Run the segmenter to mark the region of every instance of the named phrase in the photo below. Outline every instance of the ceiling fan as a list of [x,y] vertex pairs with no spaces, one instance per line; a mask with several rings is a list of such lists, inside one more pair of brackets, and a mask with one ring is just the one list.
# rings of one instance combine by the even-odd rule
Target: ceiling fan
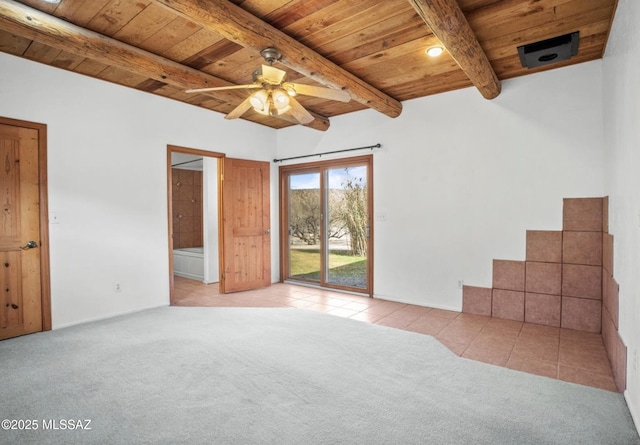
[[233,110],[225,116],[227,120],[241,117],[245,112],[252,108],[257,112],[264,115],[285,118],[287,114],[291,116],[299,123],[306,124],[314,120],[313,116],[293,97],[299,94],[344,102],[349,102],[351,98],[347,92],[323,87],[294,83],[286,81],[286,72],[271,65],[282,57],[280,53],[276,48],[267,48],[259,52],[270,65],[263,65],[253,73],[253,84],[218,87],[214,87],[186,90],[187,93],[194,93],[235,89],[258,89]]

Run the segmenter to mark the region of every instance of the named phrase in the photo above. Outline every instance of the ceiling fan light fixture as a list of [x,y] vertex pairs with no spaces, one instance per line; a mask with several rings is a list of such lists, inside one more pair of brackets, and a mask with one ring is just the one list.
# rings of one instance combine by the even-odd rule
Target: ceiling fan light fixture
[[251,95],[249,101],[251,105],[256,111],[260,111],[264,110],[268,108],[268,102],[269,98],[267,92],[264,90],[259,90]]
[[434,46],[427,48],[425,52],[428,56],[433,57],[437,57],[441,55],[444,51],[444,48],[441,46]]
[[294,97],[298,94],[297,93],[294,86],[290,84],[282,86],[290,97]]
[[271,95],[274,105],[279,111],[289,106],[290,101],[289,96],[285,90],[277,88],[273,91]]

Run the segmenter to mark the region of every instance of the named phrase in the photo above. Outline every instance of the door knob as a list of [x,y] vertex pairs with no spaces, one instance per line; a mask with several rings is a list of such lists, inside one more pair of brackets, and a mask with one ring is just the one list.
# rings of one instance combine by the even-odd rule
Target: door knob
[[269,235],[270,233],[270,229],[266,229],[264,232],[265,235]]
[[26,250],[38,247],[37,246],[37,242],[35,241],[30,241],[24,246],[20,246],[20,249],[25,250]]

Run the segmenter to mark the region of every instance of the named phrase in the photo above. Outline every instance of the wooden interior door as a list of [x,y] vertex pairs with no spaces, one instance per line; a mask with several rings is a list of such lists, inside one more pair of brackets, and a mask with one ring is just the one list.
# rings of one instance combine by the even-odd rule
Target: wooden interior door
[[41,279],[40,183],[39,164],[39,135],[36,129],[10,125],[0,124],[0,340],[43,330],[43,317]]
[[268,162],[224,158],[221,187],[222,197],[222,273],[220,287],[221,293],[227,293],[264,287],[271,285],[270,242],[270,183],[269,178],[270,166]]

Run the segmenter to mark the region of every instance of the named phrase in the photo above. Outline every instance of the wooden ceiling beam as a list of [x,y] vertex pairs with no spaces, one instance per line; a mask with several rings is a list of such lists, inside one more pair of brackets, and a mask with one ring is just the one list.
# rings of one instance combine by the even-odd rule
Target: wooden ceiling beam
[[[11,0],[1,0],[0,5],[0,28],[13,34],[39,42],[75,55],[90,59],[182,89],[228,86],[235,85],[227,81],[151,53],[70,23]],[[246,94],[232,90],[205,93],[220,100],[232,103],[238,103],[246,98]],[[326,117],[311,113],[317,118],[305,126],[324,131],[329,127],[329,121]]]
[[486,99],[493,99],[501,93],[501,84],[485,53],[456,0],[408,0],[459,66]]
[[281,63],[311,79],[336,89],[347,91],[353,99],[368,107],[376,110],[391,117],[397,117],[402,111],[401,103],[337,65],[281,31],[227,0],[155,0],[188,19],[223,36],[232,41],[258,52],[269,47],[275,47],[282,55]]

